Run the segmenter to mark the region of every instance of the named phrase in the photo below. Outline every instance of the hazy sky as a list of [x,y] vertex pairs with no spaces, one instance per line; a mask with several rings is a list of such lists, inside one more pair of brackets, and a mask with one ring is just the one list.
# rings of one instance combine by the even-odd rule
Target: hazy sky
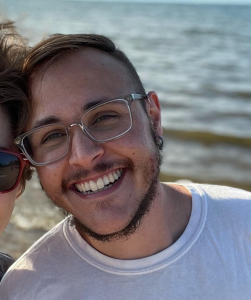
[[[121,2],[149,2],[154,3],[154,2],[173,3],[187,3],[206,4],[210,3],[215,4],[251,4],[251,0],[110,0],[108,1]],[[97,1],[104,2],[109,0],[74,0],[77,1]]]
[[204,4],[208,3],[219,4],[251,4],[251,0],[73,0],[76,1],[86,1],[90,2],[94,1],[105,2],[109,1],[118,2],[150,2],[154,3],[155,2],[174,3],[193,3]]

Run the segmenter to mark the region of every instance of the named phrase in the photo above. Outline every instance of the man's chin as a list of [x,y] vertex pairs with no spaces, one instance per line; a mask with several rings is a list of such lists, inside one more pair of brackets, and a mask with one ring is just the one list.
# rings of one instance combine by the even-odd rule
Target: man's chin
[[143,219],[148,213],[155,198],[157,193],[158,176],[154,177],[149,188],[145,195],[138,201],[139,205],[133,217],[123,229],[112,233],[106,234],[100,234],[95,232],[85,225],[74,216],[67,213],[65,214],[69,216],[69,221],[71,226],[75,226],[78,231],[82,237],[87,236],[97,241],[104,242],[111,242],[119,240],[126,240],[133,234],[138,230]]
[[88,237],[97,241],[104,242],[111,242],[119,240],[123,240],[127,239],[130,235],[136,231],[136,229],[129,233],[127,229],[128,226],[127,226],[121,230],[114,232],[106,234],[101,234],[94,231],[85,225],[81,222],[75,217],[73,215],[67,214],[68,216],[68,221],[70,226],[74,226],[78,231],[83,238],[88,236]]

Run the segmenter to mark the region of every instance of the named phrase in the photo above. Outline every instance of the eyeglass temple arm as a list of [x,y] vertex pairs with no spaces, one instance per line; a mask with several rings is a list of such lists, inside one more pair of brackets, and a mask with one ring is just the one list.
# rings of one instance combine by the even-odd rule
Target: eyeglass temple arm
[[130,94],[129,99],[129,100],[133,101],[134,100],[141,100],[145,98],[147,98],[148,102],[150,102],[150,100],[148,94],[143,95],[141,94]]

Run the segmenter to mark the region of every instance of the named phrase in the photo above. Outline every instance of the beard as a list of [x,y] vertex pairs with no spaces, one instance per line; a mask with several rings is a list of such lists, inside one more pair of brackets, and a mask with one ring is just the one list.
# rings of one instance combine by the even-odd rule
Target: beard
[[[145,215],[147,215],[157,194],[157,187],[159,180],[159,175],[162,159],[161,152],[158,146],[156,133],[151,125],[150,130],[153,141],[153,149],[152,151],[154,164],[150,167],[148,162],[135,166],[130,159],[108,163],[103,163],[97,164],[94,168],[94,172],[101,173],[113,168],[122,166],[126,166],[127,170],[133,173],[140,172],[144,174],[145,188],[142,190],[145,190],[144,194],[136,200],[137,207],[131,219],[123,229],[109,234],[99,234],[91,229],[73,215],[60,206],[60,197],[67,193],[67,181],[63,182],[60,191],[56,191],[56,193],[61,195],[58,197],[47,197],[53,200],[53,203],[63,211],[64,215],[68,217],[69,226],[74,226],[82,236],[87,235],[94,240],[102,242],[109,242],[128,239],[139,227]],[[89,170],[80,170],[71,176],[70,180],[79,180],[84,177],[87,177],[90,172]]]

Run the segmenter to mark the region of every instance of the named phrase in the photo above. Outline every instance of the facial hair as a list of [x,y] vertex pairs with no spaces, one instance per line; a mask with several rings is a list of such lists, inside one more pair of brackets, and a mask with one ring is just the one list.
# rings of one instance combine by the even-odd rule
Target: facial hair
[[[139,227],[144,217],[149,211],[154,200],[157,194],[157,187],[159,180],[159,173],[162,160],[161,152],[158,147],[156,134],[151,125],[150,131],[154,142],[153,148],[153,158],[154,164],[149,171],[149,162],[136,166],[133,163],[130,159],[119,161],[97,164],[94,168],[94,172],[101,173],[113,168],[122,166],[126,166],[127,170],[133,173],[138,172],[142,172],[144,175],[146,191],[135,203],[138,203],[136,211],[126,226],[121,230],[108,234],[99,234],[95,232],[74,216],[59,206],[60,200],[52,199],[55,205],[59,207],[63,211],[64,215],[68,217],[69,226],[75,226],[76,228],[82,236],[87,235],[94,240],[104,242],[108,242],[128,239]],[[70,180],[79,180],[84,177],[87,177],[90,172],[89,170],[81,170],[73,174],[69,179],[63,182],[61,190],[56,192],[61,196],[67,192],[67,181]]]
[[147,179],[147,183],[149,184],[149,188],[141,198],[137,200],[138,207],[134,215],[127,226],[121,230],[113,233],[103,235],[95,232],[86,226],[75,217],[71,215],[69,219],[70,225],[75,226],[79,232],[81,232],[98,241],[105,242],[109,242],[117,240],[123,240],[129,238],[139,227],[144,216],[148,213],[157,193],[157,186],[159,179],[159,166],[152,174],[151,179]]

